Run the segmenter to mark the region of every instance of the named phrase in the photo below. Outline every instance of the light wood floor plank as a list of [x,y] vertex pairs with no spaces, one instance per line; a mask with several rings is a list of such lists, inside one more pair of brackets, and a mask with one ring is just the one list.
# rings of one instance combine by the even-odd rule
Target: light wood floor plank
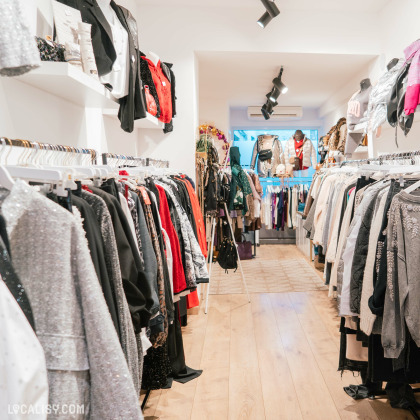
[[266,415],[266,419],[301,420],[302,416],[296,392],[286,356],[278,329],[274,313],[271,306],[269,294],[254,294],[252,297],[252,308],[255,336],[257,347],[262,388]]
[[338,356],[337,347],[328,330],[323,320],[312,305],[310,296],[305,293],[290,293],[289,295],[310,346],[322,375],[342,420],[355,420],[361,418],[368,420],[378,420],[378,417],[370,404],[369,400],[353,401],[343,390],[343,385],[352,381],[353,376],[350,372],[346,372],[343,377],[337,372],[338,362]]
[[232,297],[231,306],[231,328],[230,361],[229,396],[229,419],[244,419],[255,420],[266,419],[262,392],[257,350],[254,333],[251,304],[249,304],[246,295],[236,295]]
[[[326,290],[312,290],[310,275],[319,276],[315,271],[311,272],[304,264],[289,266],[282,264],[283,269],[287,271],[293,291],[288,285],[282,293],[251,293],[251,305],[241,291],[240,277],[236,294],[211,295],[208,315],[204,315],[204,301],[199,309],[189,314],[187,327],[183,328],[184,347],[187,364],[193,368],[204,370],[201,377],[184,385],[175,382],[172,389],[152,392],[144,414],[146,420],[235,420],[239,419],[260,420],[411,420],[411,415],[405,411],[392,409],[387,399],[353,401],[343,390],[344,386],[360,383],[360,378],[348,372],[343,375],[337,371],[340,340],[339,323],[335,301],[329,298]],[[288,245],[267,245],[258,249],[260,263],[257,271],[251,264],[255,261],[249,261],[246,273],[249,285],[259,276],[263,278],[269,292],[279,290],[281,281],[277,283],[276,273],[272,266],[274,260],[299,260],[302,256],[296,246]],[[233,276],[217,272],[220,288],[227,290],[230,282],[238,282],[238,273]]]
[[305,334],[300,324],[297,314],[294,309],[288,294],[271,294],[270,297],[275,314],[278,328],[280,332],[283,344],[287,357],[302,413],[303,419],[320,420],[331,420],[340,419],[333,400],[312,352]]
[[192,414],[191,418],[199,420],[228,419],[229,401],[230,346],[231,327],[230,318],[230,312],[231,298],[228,294],[219,296],[215,295],[210,297],[210,304],[207,316],[208,321],[202,355],[200,369],[203,369],[203,375],[198,379]]

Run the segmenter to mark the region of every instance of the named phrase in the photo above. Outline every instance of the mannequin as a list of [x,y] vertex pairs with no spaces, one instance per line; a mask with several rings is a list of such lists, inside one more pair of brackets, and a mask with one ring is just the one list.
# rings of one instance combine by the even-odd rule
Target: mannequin
[[362,141],[364,136],[363,131],[365,127],[356,129],[357,124],[362,124],[366,125],[367,123],[366,115],[368,107],[370,94],[372,90],[371,80],[368,77],[360,82],[360,90],[355,93],[351,98],[348,104],[347,117],[347,129],[348,127],[345,149],[345,155],[350,157]]
[[307,170],[310,166],[315,167],[317,163],[317,155],[316,150],[311,140],[307,138],[301,130],[296,130],[293,136],[287,141],[285,145],[284,152],[281,159],[282,163],[288,166],[294,165],[294,158],[299,156],[300,160],[299,165],[300,170]]
[[111,0],[97,0],[97,3],[103,14],[110,26],[113,38],[112,40],[117,56],[112,68],[111,72],[100,77],[101,82],[106,85],[112,87],[111,94],[118,99],[128,95],[129,85],[129,73],[130,69],[129,54],[129,48],[128,33],[119,20],[114,10],[111,6]]
[[148,57],[151,60],[155,66],[157,66],[160,60],[159,56],[156,54],[150,51],[149,50]]
[[389,71],[398,64],[399,60],[398,58],[395,58],[393,59],[389,62],[387,66],[387,70]]
[[371,82],[369,78],[365,78],[367,79],[363,79],[360,83],[361,90],[362,92],[366,90],[371,87]]
[[[254,169],[257,162],[257,169],[259,177],[269,177],[274,175],[276,171],[277,166],[281,163],[280,158],[282,151],[282,147],[279,140],[277,136],[265,134],[258,136],[254,146],[250,165],[251,169]],[[264,159],[261,158],[262,154],[271,152],[271,157],[266,156]],[[258,164],[257,161],[257,156],[258,158]]]

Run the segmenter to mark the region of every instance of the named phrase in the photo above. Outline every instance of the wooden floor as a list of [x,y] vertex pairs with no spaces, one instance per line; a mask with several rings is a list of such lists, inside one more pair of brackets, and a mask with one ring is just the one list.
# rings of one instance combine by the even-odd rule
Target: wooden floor
[[[247,302],[246,294],[211,295],[209,313],[205,316],[203,308],[188,317],[188,325],[183,331],[184,342],[187,364],[193,368],[204,370],[201,377],[184,385],[174,382],[172,389],[152,392],[144,412],[146,420],[159,419],[206,420],[241,419],[296,420],[305,419],[318,420],[353,419],[398,420],[413,418],[405,411],[392,409],[386,399],[353,401],[343,390],[343,386],[360,382],[349,373],[342,376],[337,372],[339,344],[338,321],[334,304],[323,290],[302,292],[276,293],[251,293],[251,303]],[[289,245],[286,252],[278,247],[279,259],[293,255],[300,255],[296,247]]]

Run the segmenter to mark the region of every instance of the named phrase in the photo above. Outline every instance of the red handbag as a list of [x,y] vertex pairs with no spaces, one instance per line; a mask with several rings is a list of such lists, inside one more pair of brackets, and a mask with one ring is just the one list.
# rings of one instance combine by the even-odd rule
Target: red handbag
[[151,115],[156,116],[157,114],[157,106],[154,98],[150,93],[148,84],[144,86],[146,100],[147,110]]

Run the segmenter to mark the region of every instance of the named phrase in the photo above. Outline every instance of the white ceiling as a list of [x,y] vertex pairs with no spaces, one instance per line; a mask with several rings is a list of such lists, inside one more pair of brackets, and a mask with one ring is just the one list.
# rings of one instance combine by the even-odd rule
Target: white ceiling
[[[379,12],[390,0],[301,0],[275,0],[280,10],[305,10],[328,11],[340,11],[345,12],[349,11],[372,12]],[[259,0],[171,0],[139,0],[139,4],[152,4],[156,6],[172,6],[221,7],[252,7],[265,9]]]
[[279,96],[278,103],[282,106],[300,106],[318,108],[338,90],[347,84],[354,76],[365,69],[377,57],[370,55],[355,55],[280,53],[226,52],[201,52],[197,54],[199,62],[199,88],[200,100],[217,100],[221,103],[225,102],[234,107],[261,105],[265,102],[265,94],[269,92],[272,86],[272,80],[279,72],[281,65],[285,66],[282,81],[290,88],[287,94]]

